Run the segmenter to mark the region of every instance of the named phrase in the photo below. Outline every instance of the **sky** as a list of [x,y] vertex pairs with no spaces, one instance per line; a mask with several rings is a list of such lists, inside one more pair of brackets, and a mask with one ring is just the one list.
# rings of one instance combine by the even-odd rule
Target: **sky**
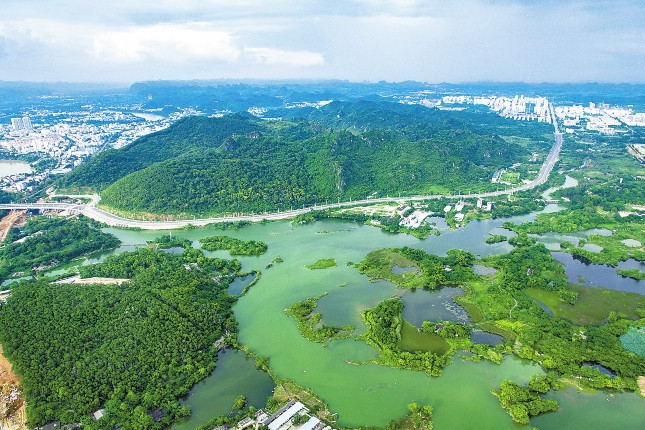
[[55,0],[2,0],[0,10],[0,81],[128,82],[164,79],[344,79],[354,81],[395,81],[414,80],[433,83],[482,81],[565,82],[645,82],[645,1],[639,0],[390,0]]

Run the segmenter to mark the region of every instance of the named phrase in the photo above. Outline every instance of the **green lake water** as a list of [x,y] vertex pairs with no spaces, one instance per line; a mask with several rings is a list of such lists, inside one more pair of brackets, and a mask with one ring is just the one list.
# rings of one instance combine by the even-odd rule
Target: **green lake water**
[[274,386],[273,380],[264,372],[257,368],[254,360],[247,357],[245,353],[238,351],[224,350],[219,354],[216,368],[211,375],[193,387],[189,395],[182,403],[190,406],[192,411],[191,416],[187,419],[173,425],[171,430],[193,430],[197,427],[206,423],[210,418],[228,414],[231,410],[235,400],[238,396],[243,395],[247,398],[247,404],[259,408],[264,406],[268,398],[272,393]]
[[409,322],[404,321],[401,331],[401,338],[399,344],[400,348],[406,351],[421,351],[426,352],[431,351],[439,355],[443,355],[448,351],[450,347],[446,341],[440,336],[436,334],[419,331],[418,327],[412,326]]
[[[375,357],[377,351],[363,342],[350,339],[331,341],[327,347],[304,339],[299,333],[295,320],[284,313],[284,309],[306,298],[329,293],[319,300],[317,309],[326,324],[338,325],[353,324],[359,334],[364,330],[360,317],[361,310],[375,305],[387,298],[404,294],[388,282],[371,282],[347,262],[360,262],[371,250],[386,247],[414,246],[442,256],[450,248],[463,248],[481,256],[510,250],[507,243],[488,245],[484,241],[492,229],[499,228],[505,220],[476,221],[459,230],[442,232],[441,236],[420,240],[405,234],[388,234],[376,228],[349,222],[327,220],[307,225],[294,226],[288,221],[251,225],[239,230],[222,231],[213,229],[174,231],[173,235],[193,240],[196,248],[200,237],[217,234],[224,234],[241,239],[263,240],[269,244],[268,253],[257,257],[240,257],[244,271],[261,270],[262,278],[234,307],[239,326],[239,340],[257,354],[269,358],[271,367],[282,377],[291,379],[315,392],[329,404],[331,410],[339,414],[339,424],[346,426],[385,426],[389,420],[405,415],[410,402],[433,405],[436,429],[518,429],[490,392],[508,377],[523,384],[534,374],[542,372],[539,366],[508,356],[500,366],[487,362],[474,363],[456,358],[437,379],[418,372],[401,370],[371,364],[358,366],[348,363]],[[600,428],[644,429],[636,423],[645,423],[645,400],[634,395],[618,394],[609,401],[606,393],[591,395],[566,391],[553,395],[560,401],[562,411],[535,419],[533,424],[543,429],[595,429],[593,416],[597,414],[613,423]],[[158,232],[109,229],[124,242],[124,246],[144,243],[163,233]],[[322,270],[309,270],[305,267],[321,258],[337,259],[338,267]],[[217,379],[208,378],[202,391],[217,393],[228,389]],[[215,413],[207,403],[194,405],[193,412],[206,420]],[[418,292],[405,298],[413,308],[415,297],[425,301],[428,297]],[[285,260],[268,268],[264,267],[279,255]],[[207,255],[229,258],[227,251],[216,251]],[[517,222],[532,219],[534,215],[513,218]],[[608,402],[617,407],[598,408]],[[423,306],[414,312],[424,314]]]

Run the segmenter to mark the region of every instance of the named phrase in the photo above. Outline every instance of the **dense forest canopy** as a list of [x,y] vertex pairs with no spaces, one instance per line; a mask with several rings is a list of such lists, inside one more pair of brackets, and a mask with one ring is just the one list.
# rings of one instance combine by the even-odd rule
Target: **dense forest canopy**
[[[219,118],[194,117],[182,120],[165,130],[145,137],[122,149],[103,152],[61,180],[61,185],[67,187],[90,187],[102,191],[102,202],[111,208],[128,211],[170,214],[205,214],[270,211],[329,201],[402,194],[432,194],[453,191],[482,190],[490,187],[490,177],[494,171],[525,159],[528,152],[519,145],[505,141],[484,124],[493,114],[445,112],[418,106],[363,101],[354,103],[336,102],[316,110],[303,110],[297,115],[281,121],[263,121],[248,115],[235,114]],[[536,126],[529,131],[537,138],[548,131]],[[508,133],[525,134],[525,129],[516,127]]]
[[22,229],[15,228],[10,231],[0,252],[0,281],[17,271],[29,272],[34,269],[68,262],[75,258],[94,252],[114,248],[121,243],[114,235],[105,233],[100,230],[97,223],[85,218],[78,219],[50,218],[39,217],[30,219]]
[[[197,382],[209,374],[215,366],[218,338],[237,330],[231,306],[235,299],[226,292],[228,276],[223,276],[239,269],[239,262],[207,258],[199,251],[191,248],[180,255],[149,249],[118,254],[83,270],[83,275],[130,278],[130,282],[120,285],[49,284],[43,281],[24,282],[13,287],[7,303],[0,307],[0,339],[4,352],[20,375],[27,400],[27,413],[30,425],[41,425],[54,419],[65,423],[84,422],[84,428],[107,429],[164,428],[176,418],[190,412],[176,402]],[[108,414],[99,421],[89,421],[89,414],[104,407]]]

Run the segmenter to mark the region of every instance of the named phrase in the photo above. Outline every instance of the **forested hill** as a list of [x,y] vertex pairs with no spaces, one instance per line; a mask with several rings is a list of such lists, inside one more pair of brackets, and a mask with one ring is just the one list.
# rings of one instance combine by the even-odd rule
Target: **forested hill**
[[[300,116],[278,121],[265,121],[245,115],[232,115],[219,118],[194,117],[181,121],[164,131],[145,137],[120,150],[106,151],[65,177],[62,184],[69,187],[89,186],[102,191],[102,203],[119,210],[171,214],[211,214],[270,211],[329,201],[356,199],[375,196],[483,190],[490,186],[490,179],[494,171],[525,159],[527,151],[482,128],[482,114],[445,112],[434,109],[390,103],[358,102],[354,103],[333,103],[315,111],[300,110]],[[493,114],[485,116],[490,120],[497,118]]]
[[230,115],[223,118],[209,120],[202,117],[189,117],[179,121],[169,128],[143,137],[129,145],[119,150],[108,150],[100,153],[89,161],[73,171],[63,179],[62,186],[86,186],[101,190],[122,177],[155,163],[173,158],[193,150],[200,150],[217,147],[228,137],[238,134],[244,134],[258,128],[257,122],[249,115]]

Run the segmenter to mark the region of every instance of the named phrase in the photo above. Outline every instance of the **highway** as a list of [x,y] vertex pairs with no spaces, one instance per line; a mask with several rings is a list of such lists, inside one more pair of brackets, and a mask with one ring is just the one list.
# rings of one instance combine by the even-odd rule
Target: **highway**
[[124,218],[96,207],[100,197],[96,195],[85,195],[76,197],[90,198],[91,202],[87,204],[48,203],[10,204],[0,204],[0,209],[23,209],[62,210],[74,213],[80,213],[95,220],[114,227],[123,227],[138,228],[148,230],[164,230],[181,228],[190,225],[199,227],[214,223],[241,221],[247,221],[256,222],[264,220],[276,220],[290,218],[313,211],[346,207],[350,206],[388,202],[397,202],[430,200],[443,198],[452,199],[477,198],[488,198],[511,194],[520,191],[532,189],[546,182],[559,156],[563,141],[563,137],[559,130],[552,104],[550,108],[554,132],[555,142],[535,179],[529,183],[513,188],[497,191],[474,194],[442,195],[423,195],[394,198],[390,197],[367,199],[312,206],[288,211],[262,214],[231,216],[170,221],[144,221]]

